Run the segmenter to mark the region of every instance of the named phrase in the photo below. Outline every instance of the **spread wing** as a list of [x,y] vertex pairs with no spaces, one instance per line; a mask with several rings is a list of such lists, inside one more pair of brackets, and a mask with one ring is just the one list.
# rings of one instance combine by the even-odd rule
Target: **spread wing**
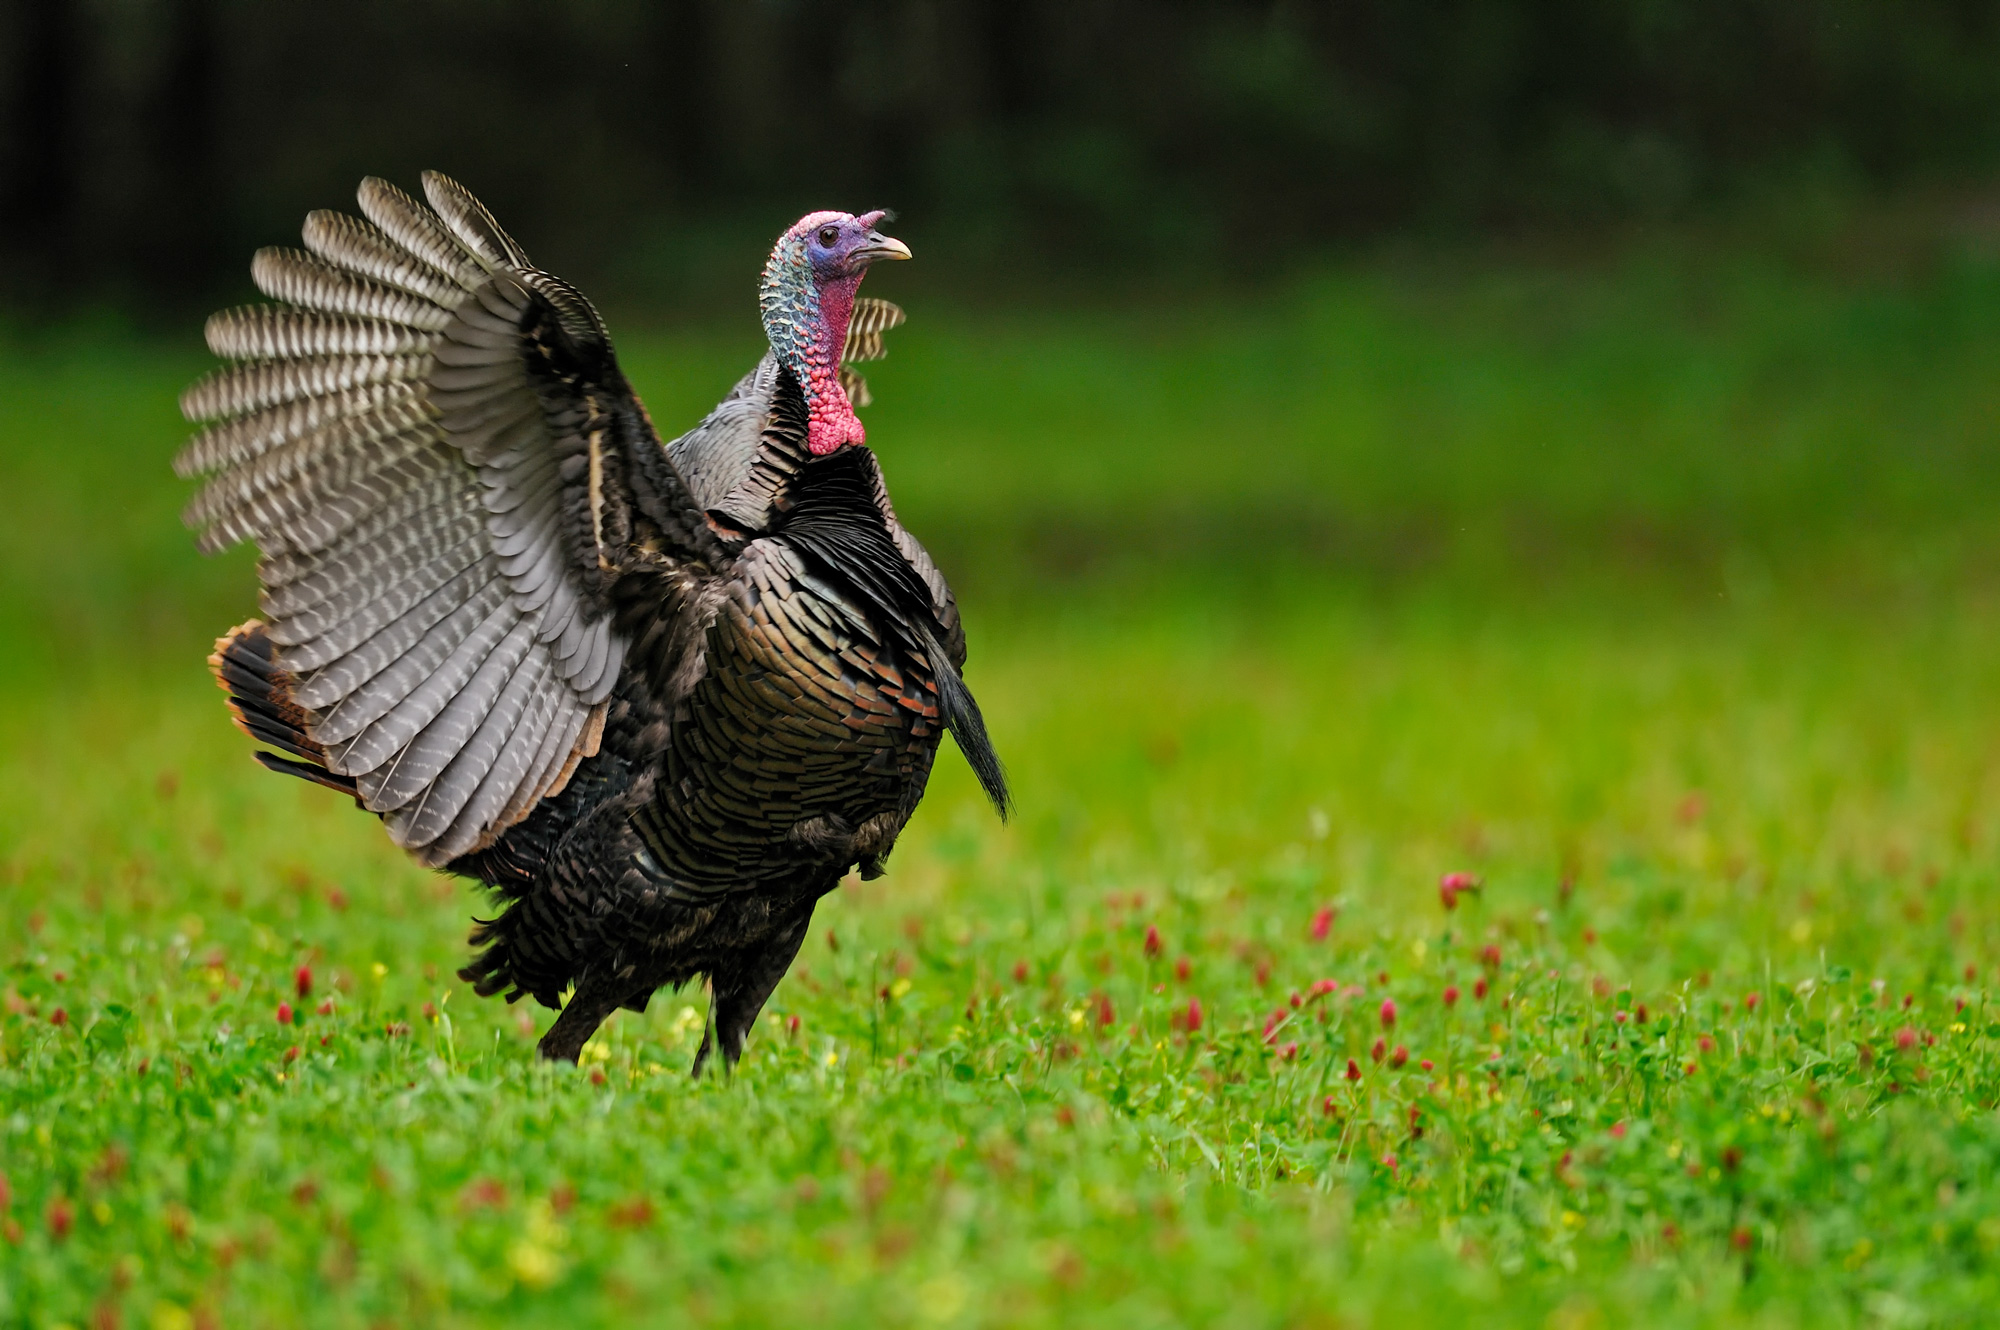
[[419,861],[438,865],[486,845],[566,783],[579,761],[594,753],[629,644],[613,616],[609,590],[639,524],[659,557],[700,566],[719,550],[618,368],[602,323],[581,294],[536,268],[470,193],[441,175],[424,175],[428,209],[381,180],[364,181],[358,197],[367,221],[314,212],[304,228],[307,251],[262,250],[252,266],[259,288],[282,303],[223,312],[208,322],[210,348],[237,363],[197,383],[182,399],[187,416],[208,423],[175,462],[180,474],[212,476],[185,513],[206,551],[255,539],[273,670],[309,744],[292,747],[342,779]]

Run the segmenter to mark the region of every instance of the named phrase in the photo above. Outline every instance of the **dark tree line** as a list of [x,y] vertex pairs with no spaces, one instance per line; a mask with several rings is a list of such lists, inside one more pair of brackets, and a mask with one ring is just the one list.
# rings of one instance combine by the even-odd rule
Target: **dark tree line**
[[2000,4],[1942,0],[1340,0],[1328,3],[1104,0],[320,0],[0,0],[0,287],[16,298],[184,304],[237,285],[247,247],[291,234],[305,207],[345,205],[356,177],[373,171],[409,182],[429,164],[459,175],[578,277],[643,286],[700,271],[706,250],[811,206],[896,206],[923,232],[995,261],[1111,265],[1265,255],[1388,230],[1676,213],[1769,174],[1812,172],[1863,187],[2000,166]]

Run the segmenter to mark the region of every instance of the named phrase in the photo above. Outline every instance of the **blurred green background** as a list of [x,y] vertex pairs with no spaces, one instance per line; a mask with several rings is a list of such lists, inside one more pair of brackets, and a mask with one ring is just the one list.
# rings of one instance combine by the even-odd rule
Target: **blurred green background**
[[2000,158],[2000,17],[1988,4],[1927,0],[1889,6],[1846,0],[1267,0],[1154,5],[1137,0],[914,0],[839,5],[822,0],[336,0],[311,6],[234,0],[8,0],[0,25],[0,282],[58,312],[87,299],[130,307],[200,304],[242,285],[243,255],[295,229],[301,210],[344,200],[358,176],[446,169],[478,191],[543,260],[619,311],[663,312],[741,300],[739,268],[784,219],[820,207],[898,207],[917,252],[939,256],[915,282],[1100,291],[1115,281],[1159,301],[1219,278],[1282,274],[1331,250],[1390,236],[1560,235],[1570,249],[1621,226],[1699,216],[1731,201],[1859,194],[1987,179]]

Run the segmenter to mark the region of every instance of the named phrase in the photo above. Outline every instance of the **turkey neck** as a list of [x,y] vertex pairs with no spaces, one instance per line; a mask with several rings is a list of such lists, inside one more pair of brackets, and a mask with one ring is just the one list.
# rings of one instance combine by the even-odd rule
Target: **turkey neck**
[[848,444],[865,443],[865,432],[838,377],[854,301],[863,273],[823,282],[815,276],[801,246],[782,245],[771,255],[760,291],[760,307],[772,352],[800,384],[808,409],[808,448],[814,456],[825,456]]

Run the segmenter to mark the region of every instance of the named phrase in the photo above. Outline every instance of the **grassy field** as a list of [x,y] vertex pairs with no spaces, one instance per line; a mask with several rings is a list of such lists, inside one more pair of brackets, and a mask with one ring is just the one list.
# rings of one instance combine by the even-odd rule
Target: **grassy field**
[[[1002,830],[952,756],[884,878],[830,897],[733,1081],[686,1079],[705,999],[690,991],[612,1020],[575,1072],[532,1060],[542,1012],[476,1000],[452,977],[477,900],[464,885],[416,870],[342,800],[256,769],[202,666],[208,639],[252,608],[248,559],[198,560],[176,520],[174,395],[203,356],[99,328],[10,336],[0,387],[0,1323],[84,1327],[475,1325],[1897,1326],[1979,1324],[2000,1290],[2000,455],[2000,266],[1951,255],[1893,277],[1837,277],[1709,248],[1664,246],[1585,264],[1379,262],[1317,274],[1267,294],[1115,313],[912,311],[868,415],[907,521],[938,550],[968,606],[977,687],[1021,802]],[[627,336],[624,356],[662,424],[699,413],[755,353],[753,329]]]

